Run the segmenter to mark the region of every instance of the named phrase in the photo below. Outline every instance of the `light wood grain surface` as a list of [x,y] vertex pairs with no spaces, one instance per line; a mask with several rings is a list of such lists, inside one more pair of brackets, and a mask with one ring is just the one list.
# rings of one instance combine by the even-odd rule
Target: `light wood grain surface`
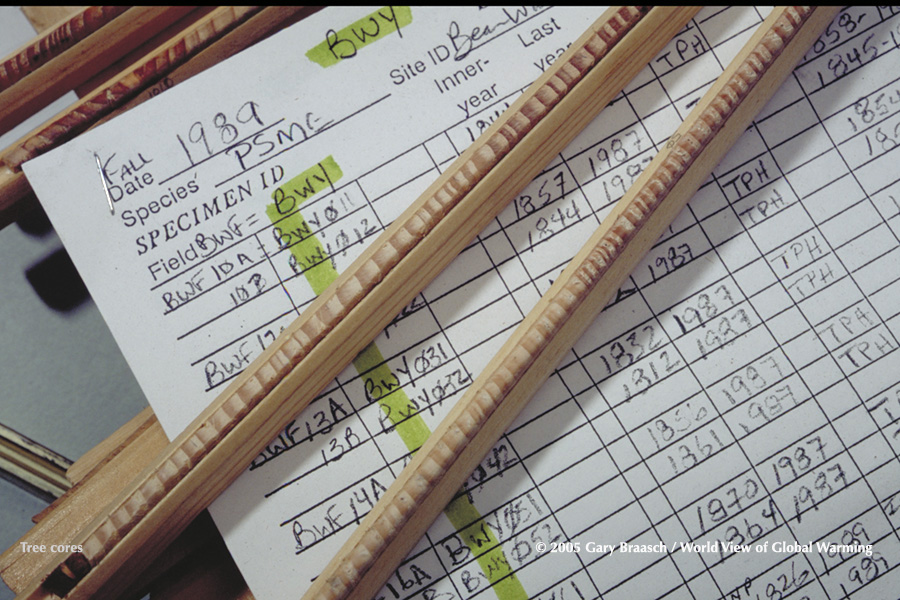
[[[581,44],[577,43],[486,131],[362,256],[161,455],[143,477],[133,483],[109,506],[108,516],[95,520],[74,542],[83,546],[84,552],[53,557],[66,563],[51,576],[58,582],[81,580],[67,597],[80,598],[116,594],[152,555],[158,554],[229,482],[236,478],[288,419],[301,410],[502,208],[598,113],[697,11],[682,9],[654,9],[654,18],[645,24],[636,8],[609,12],[597,28],[603,32],[599,37],[592,32]],[[42,597],[46,591],[37,580],[24,592],[23,597]],[[637,37],[627,48],[612,44],[628,34]]]
[[[126,53],[191,11],[194,7],[145,7],[127,10],[128,18],[122,18],[124,11],[112,7],[107,11],[90,8],[80,15],[68,21],[37,42],[37,50],[31,45],[3,61],[4,68],[0,73],[0,132],[5,132],[79,83],[117,60],[122,54]],[[78,40],[72,45],[51,43],[57,31],[69,31],[61,37],[73,37]],[[96,20],[104,27],[93,28],[87,25],[93,12],[99,12]],[[45,53],[50,60],[38,60]],[[60,52],[54,52],[58,48],[65,48]]]
[[617,205],[495,356],[313,584],[304,600],[368,599],[375,595],[498,439],[672,221],[837,13],[835,8],[786,7],[774,10]]

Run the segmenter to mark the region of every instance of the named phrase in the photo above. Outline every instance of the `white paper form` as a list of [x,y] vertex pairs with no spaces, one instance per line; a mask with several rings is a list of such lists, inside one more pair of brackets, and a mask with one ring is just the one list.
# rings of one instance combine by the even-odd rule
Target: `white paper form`
[[[895,598],[898,587],[900,479],[898,460],[897,291],[900,266],[896,172],[891,161],[900,131],[899,20],[886,9],[852,8],[839,17],[625,286],[471,478],[381,593],[386,598],[557,597]],[[167,430],[173,435],[351,260],[546,64],[600,12],[581,9],[414,9],[410,11],[359,9],[325,12],[25,168]],[[211,509],[254,594],[263,599],[299,595],[403,465],[415,444],[490,357],[759,23],[763,9],[705,9],[587,130],[390,325],[370,349],[283,432]],[[384,36],[331,67],[313,63],[307,53],[324,39],[350,53],[348,26],[368,15]],[[114,218],[107,212],[93,153],[99,154],[118,200]]]

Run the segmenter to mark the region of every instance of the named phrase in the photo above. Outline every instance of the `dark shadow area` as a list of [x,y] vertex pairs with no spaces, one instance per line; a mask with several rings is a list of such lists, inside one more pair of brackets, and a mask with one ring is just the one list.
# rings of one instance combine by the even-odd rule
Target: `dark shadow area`
[[89,298],[88,292],[80,276],[65,249],[59,248],[51,254],[26,270],[25,275],[35,292],[48,307],[59,312],[69,312],[81,305]]
[[39,203],[35,201],[32,208],[18,218],[17,223],[22,232],[33,237],[44,237],[51,233],[53,230],[50,220]]

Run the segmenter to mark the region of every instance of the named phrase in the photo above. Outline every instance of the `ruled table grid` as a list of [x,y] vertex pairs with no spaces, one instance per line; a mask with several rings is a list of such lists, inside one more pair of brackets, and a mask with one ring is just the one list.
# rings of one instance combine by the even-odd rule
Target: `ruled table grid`
[[[788,597],[845,598],[888,584],[900,559],[900,541],[893,520],[900,488],[896,442],[878,421],[879,408],[893,420],[885,387],[862,392],[854,382],[897,358],[896,303],[875,307],[855,274],[890,258],[900,244],[884,208],[873,200],[853,170],[866,165],[827,124],[849,107],[834,107],[822,117],[811,98],[834,81],[808,92],[805,73],[819,73],[835,49],[852,46],[886,20],[880,19],[810,56],[660,241],[606,310],[609,320],[593,326],[464,487],[500,543],[505,559],[521,579],[544,582],[532,597],[628,598]],[[593,126],[556,158],[435,283],[420,294],[377,342],[396,381],[431,427],[548,287],[570,256],[633,181],[713,79],[685,87],[675,74],[711,62],[719,72],[762,17],[728,8],[694,20],[640,78],[610,105],[613,117]],[[338,431],[322,458],[268,495],[314,483],[323,468],[364,452],[346,486],[316,499],[281,523],[295,537],[299,556],[359,521],[411,455],[399,442],[366,374],[347,371],[313,404],[293,446]],[[366,242],[398,215],[386,200],[397,194],[413,195],[460,153],[483,125],[470,121],[439,133],[375,169],[299,207],[329,251],[317,260],[337,263],[349,245]],[[445,522],[436,524],[385,588],[384,597],[417,598],[426,588],[464,599],[490,594],[489,578],[465,543]],[[753,555],[752,577],[734,566],[738,554],[671,551],[640,556],[621,553],[537,555],[533,543],[608,541],[642,544],[715,541],[808,543],[809,539],[874,543],[873,557],[837,556],[828,561],[805,553]],[[274,224],[252,232],[268,270],[265,292],[282,288],[281,318],[261,325],[268,332],[286,324],[312,300],[302,276]],[[884,230],[888,246],[858,265],[858,244]],[[847,495],[858,511],[850,519],[815,522]],[[843,184],[834,214],[806,206]],[[286,446],[253,466],[261,470],[291,454]],[[873,9],[849,9],[846,23],[856,23]],[[259,330],[223,344],[227,354]],[[868,477],[884,470],[878,480],[893,482],[876,490]],[[847,211],[858,230],[846,232]]]
[[[835,20],[722,162],[460,490],[456,502],[467,505],[468,524],[441,515],[382,590],[379,598],[437,600],[503,597],[501,582],[542,600],[662,598],[893,598],[900,587],[900,381],[900,174],[894,166],[900,141],[900,17],[892,7],[848,7]],[[411,459],[410,426],[432,431],[655,155],[764,18],[754,6],[703,9],[623,92],[504,209],[455,260],[387,326],[361,360],[343,372],[270,443],[228,493],[273,507],[265,543],[288,557],[304,584],[315,575]],[[415,131],[404,151],[383,157],[376,142],[362,149],[378,157],[357,173],[328,171],[328,164],[347,165],[339,151],[305,163],[322,183],[321,189],[296,191],[284,211],[276,192],[298,174],[277,172],[307,140],[380,110],[404,91],[399,86],[278,150],[215,184],[231,213],[221,231],[191,238],[198,259],[159,259],[144,276],[153,311],[182,326],[172,344],[191,358],[184,372],[215,396],[316,298],[315,272],[337,276],[513,102],[535,71],[529,70],[506,92],[439,131]],[[163,181],[168,185],[217,164],[235,148],[224,148],[194,164],[188,138],[179,140],[192,165]],[[774,549],[815,543],[872,545],[872,553]],[[253,102],[247,102],[262,135],[290,119],[285,115],[265,126]],[[278,210],[267,213],[243,199],[258,195]],[[663,551],[625,551],[626,545],[659,545]],[[549,7],[521,22],[559,14]],[[769,550],[740,552],[733,545],[763,546]],[[210,207],[177,216],[199,220]],[[213,505],[215,518],[238,508]],[[510,25],[506,41],[526,26]]]

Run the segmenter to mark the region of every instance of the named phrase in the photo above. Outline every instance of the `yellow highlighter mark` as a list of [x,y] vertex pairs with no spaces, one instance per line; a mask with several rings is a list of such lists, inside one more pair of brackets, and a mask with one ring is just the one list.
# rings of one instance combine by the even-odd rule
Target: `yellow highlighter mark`
[[[525,600],[528,596],[509,563],[492,529],[483,522],[480,513],[465,494],[456,498],[445,508],[444,513],[471,552],[500,600]],[[373,381],[372,385],[366,387],[375,393],[382,408],[409,450],[413,453],[424,444],[431,432],[421,415],[417,413],[405,391],[399,385],[399,381],[389,368],[376,345],[372,342],[353,361],[356,370],[367,381]]]
[[377,400],[382,409],[395,428],[409,451],[414,452],[426,441],[431,432],[424,420],[417,412],[405,391],[400,387],[399,380],[390,369],[377,346],[372,342],[353,360],[354,367],[364,380],[373,382],[366,385],[368,394],[373,400]]
[[[333,157],[329,156],[276,189],[271,196],[275,202],[266,207],[267,216],[283,230],[289,230],[299,241],[290,246],[290,251],[317,297],[340,275],[320,242],[296,207],[319,192],[332,186],[343,174]],[[361,351],[353,361],[355,369],[365,382],[367,393],[371,400],[377,402],[409,451],[414,452],[423,445],[431,433],[429,428],[389,367],[376,344],[372,342]],[[463,494],[450,503],[444,512],[476,560],[498,598],[502,600],[524,600],[529,597],[509,563],[496,537],[467,495]]]
[[272,223],[277,222],[282,231],[290,231],[293,238],[300,239],[289,248],[299,268],[302,272],[316,295],[320,294],[337,278],[338,274],[321,242],[313,235],[311,229],[299,211],[291,213],[304,202],[321,191],[333,186],[344,174],[332,156],[329,156],[277,188],[271,196],[275,202],[266,207],[266,213]]
[[266,207],[267,215],[273,223],[277,222],[282,231],[290,231],[293,237],[300,237],[299,241],[290,246],[290,251],[296,263],[296,269],[303,273],[308,282],[317,296],[323,292],[338,276],[337,271],[320,241],[311,233],[311,229],[299,211],[292,214],[285,218],[280,215],[275,204],[271,204]]
[[326,33],[326,39],[308,51],[306,55],[309,59],[323,67],[333,66],[342,60],[355,56],[359,50],[374,43],[396,31],[398,36],[402,37],[401,29],[412,22],[412,13],[409,6],[386,6],[338,31],[330,28]]
[[275,202],[272,206],[278,215],[284,216],[290,213],[311,197],[323,190],[334,185],[343,175],[342,171],[332,156],[329,156],[277,188],[271,196]]
[[444,513],[477,561],[497,597],[501,600],[512,600],[527,599],[528,596],[508,560],[493,531],[484,521],[478,510],[465,495],[460,495],[444,509]]

